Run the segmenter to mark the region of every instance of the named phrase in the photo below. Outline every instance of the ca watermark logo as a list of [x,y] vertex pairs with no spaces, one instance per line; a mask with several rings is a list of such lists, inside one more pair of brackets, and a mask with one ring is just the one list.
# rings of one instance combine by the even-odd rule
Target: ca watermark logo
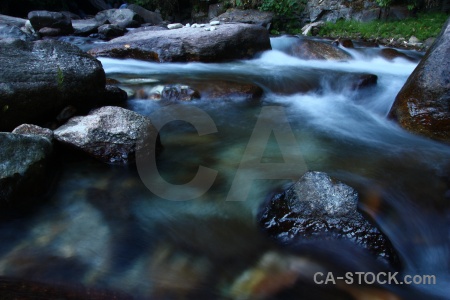
[[329,285],[327,284],[336,285],[339,281],[343,281],[346,284],[364,284],[369,285],[376,284],[385,285],[383,284],[396,285],[436,285],[436,275],[406,275],[400,276],[399,272],[381,272],[377,273],[371,272],[346,272],[344,276],[338,276],[330,272],[326,273],[320,272],[316,272],[313,277],[314,283],[321,285]]
[[[277,106],[265,106],[261,110],[231,185],[226,201],[242,201],[246,200],[250,191],[252,181],[260,179],[289,179],[293,181],[297,180],[308,170],[300,152],[299,147],[283,107]],[[155,155],[156,135],[149,135],[138,148],[136,155],[136,164],[141,179],[147,188],[156,195],[166,200],[183,201],[198,198],[207,192],[215,182],[218,171],[208,167],[200,165],[196,174],[190,182],[180,185],[176,185],[166,181],[158,172]],[[182,121],[190,123],[197,131],[200,136],[218,132],[215,122],[205,111],[196,107],[177,104],[159,108],[150,117],[159,133],[163,126],[172,121]],[[261,163],[263,155],[272,133],[275,137],[283,158],[284,163]]]

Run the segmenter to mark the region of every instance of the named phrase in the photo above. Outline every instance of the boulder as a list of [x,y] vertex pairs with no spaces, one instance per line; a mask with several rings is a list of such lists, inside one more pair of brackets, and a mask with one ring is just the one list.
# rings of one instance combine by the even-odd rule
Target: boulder
[[138,5],[134,4],[127,5],[127,9],[131,10],[137,14],[142,18],[144,23],[155,25],[159,24],[163,22],[163,20],[160,14],[150,11]]
[[129,9],[111,9],[99,12],[95,17],[99,25],[109,23],[118,26],[122,28],[130,28],[139,27],[144,21],[141,16]]
[[74,32],[72,25],[71,19],[65,15],[61,13],[57,12],[43,11],[33,11],[28,14],[28,18],[30,21],[35,31],[39,31],[40,29],[45,27],[57,29],[60,29],[62,35],[70,34]]
[[418,65],[409,77],[404,85],[396,97],[393,105],[389,113],[388,117],[398,122],[400,126],[411,132],[429,137],[443,142],[450,143],[450,33],[450,19],[448,19],[436,41],[429,49]]
[[103,44],[96,48],[91,49],[89,53],[95,56],[99,56],[121,58],[132,58],[152,61],[165,62],[182,62],[191,61],[216,62],[253,57],[258,52],[271,49],[269,35],[266,29],[260,26],[245,24],[225,24],[219,26],[213,31],[207,31],[195,28],[183,28],[174,30],[144,31],[133,32],[128,35],[111,40],[109,43]]
[[303,38],[292,44],[292,47],[288,51],[289,54],[296,57],[307,60],[325,60],[342,61],[346,61],[352,59],[351,55],[339,48],[335,46],[324,42]]
[[99,105],[119,105],[124,103],[127,101],[128,97],[126,92],[115,85],[107,84],[105,87],[105,91],[103,96],[99,101]]
[[32,136],[8,133],[0,133],[0,207],[17,207],[44,194],[48,186],[47,182],[50,162],[52,151],[52,144],[48,139],[38,136]]
[[4,24],[0,23],[0,40],[8,38],[16,39],[20,39],[24,41],[30,41],[35,40],[33,36],[22,31],[19,27],[12,25]]
[[130,35],[134,34],[138,32],[153,31],[165,31],[170,30],[166,27],[156,26],[144,26],[135,29],[131,29],[124,35]]
[[417,61],[415,59],[411,57],[404,53],[392,48],[384,48],[380,50],[380,55],[384,58],[390,61],[395,59],[398,58],[402,58],[413,62]]
[[107,39],[111,39],[116,37],[124,35],[126,31],[127,30],[123,28],[116,25],[110,24],[106,24],[99,27],[98,28],[98,33],[102,35]]
[[53,131],[47,128],[43,128],[36,125],[30,124],[22,124],[16,128],[11,132],[14,134],[20,134],[30,136],[40,136],[46,138],[50,141],[53,141],[53,137],[54,137]]
[[251,24],[263,26],[264,27],[268,27],[272,21],[274,14],[271,12],[255,10],[246,10],[236,9],[232,8],[234,9],[229,9],[224,13],[210,20],[212,21],[233,22]]
[[25,19],[14,17],[9,16],[0,14],[0,24],[5,24],[20,27],[18,28],[25,26],[25,24],[27,20]]
[[89,36],[90,34],[97,33],[97,29],[100,25],[104,25],[103,24],[99,24],[97,20],[93,18],[90,19],[72,20],[72,25],[74,29],[74,34],[78,36]]
[[337,180],[330,178],[326,173],[310,171],[306,173],[292,186],[281,193],[276,195],[263,205],[259,217],[259,224],[267,234],[281,244],[291,246],[313,241],[330,240],[342,240],[351,241],[356,245],[368,250],[377,256],[393,263],[396,259],[395,253],[389,242],[379,230],[365,219],[363,215],[357,210],[358,194],[354,189]]
[[58,36],[63,35],[61,29],[57,28],[44,27],[39,30],[39,34],[43,37],[54,37]]
[[123,165],[134,162],[136,152],[142,143],[137,143],[151,136],[156,137],[158,133],[149,119],[132,111],[118,107],[110,106],[106,106],[101,108],[93,110],[86,116],[80,116],[72,118],[65,124],[54,131],[55,137],[57,141],[67,144],[83,151],[101,161],[107,163]]
[[31,42],[25,42],[21,40],[2,40],[0,44],[0,64],[2,68],[0,75],[0,130],[9,131],[22,124],[47,121],[54,118],[65,106],[72,105],[81,110],[93,107],[99,96],[104,94],[105,88],[105,75],[101,63],[75,46],[67,43],[51,40]]

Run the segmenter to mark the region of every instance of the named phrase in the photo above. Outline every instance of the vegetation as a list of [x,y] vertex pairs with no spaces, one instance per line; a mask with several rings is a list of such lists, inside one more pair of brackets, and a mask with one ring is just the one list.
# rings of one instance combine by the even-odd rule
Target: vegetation
[[430,37],[436,37],[439,33],[448,16],[443,13],[424,13],[415,18],[410,18],[400,21],[381,21],[381,20],[364,23],[356,21],[347,21],[341,20],[334,23],[326,23],[325,26],[320,29],[319,35],[322,36],[341,37],[352,38],[364,38],[368,39],[373,38],[400,38],[402,37],[407,39],[414,36],[423,41]]

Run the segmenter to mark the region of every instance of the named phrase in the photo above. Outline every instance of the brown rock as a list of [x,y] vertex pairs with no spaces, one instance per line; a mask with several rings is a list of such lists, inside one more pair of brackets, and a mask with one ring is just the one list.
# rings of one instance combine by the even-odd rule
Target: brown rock
[[450,19],[448,19],[439,36],[410,76],[396,98],[388,117],[399,123],[399,125],[409,131],[448,143],[450,143]]
[[350,60],[352,57],[347,53],[343,50],[330,44],[322,42],[304,38],[305,39],[299,39],[297,43],[293,44],[291,49],[290,54],[299,58],[309,60],[332,60],[343,61]]

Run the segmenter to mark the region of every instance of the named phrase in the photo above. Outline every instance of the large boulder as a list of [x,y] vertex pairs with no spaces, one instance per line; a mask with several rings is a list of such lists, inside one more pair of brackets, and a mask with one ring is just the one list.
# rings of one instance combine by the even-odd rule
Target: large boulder
[[411,132],[425,136],[448,143],[450,143],[450,33],[450,19],[448,19],[436,41],[430,48],[419,64],[410,76],[396,97],[393,105],[389,113],[388,117],[398,122],[400,126]]
[[[304,15],[307,17],[302,21],[307,22],[313,22],[322,21],[335,22],[340,19],[345,19],[347,20],[352,19],[361,20],[363,15],[366,15],[367,11],[375,9],[379,11],[379,7],[376,1],[366,0],[345,1],[329,0],[309,0],[306,4]],[[381,15],[377,15],[377,20]]]
[[26,25],[25,24],[27,20],[25,19],[3,15],[0,14],[0,24],[4,24],[13,25],[18,27],[22,27]]
[[29,19],[35,31],[39,31],[44,28],[51,28],[59,30],[61,35],[65,35],[70,34],[74,32],[72,25],[71,19],[65,15],[59,12],[41,11],[31,11],[28,15],[28,19]]
[[0,45],[0,64],[2,68],[0,75],[0,130],[8,131],[23,123],[33,123],[45,121],[55,117],[61,110],[69,105],[73,105],[80,110],[86,109],[93,106],[99,97],[105,97],[105,74],[100,62],[84,52],[77,47],[63,42],[46,40],[47,41],[26,42],[19,40],[1,40]]
[[366,220],[357,209],[358,195],[354,189],[337,180],[330,178],[326,173],[310,171],[304,174],[301,179],[288,189],[272,198],[263,205],[259,218],[259,222],[264,231],[279,243],[286,245],[297,245],[303,242],[322,240],[346,240],[370,251],[379,257],[392,262],[396,260],[394,252],[390,244],[381,232]]
[[143,19],[144,23],[152,24],[155,25],[159,24],[163,22],[163,20],[160,14],[150,11],[138,5],[134,4],[127,5],[127,9],[131,10],[137,14]]
[[19,27],[12,25],[4,24],[0,23],[0,40],[10,38],[16,39],[20,39],[26,41],[30,41],[35,40],[33,36],[22,31]]
[[302,59],[309,60],[325,60],[342,61],[346,61],[352,59],[351,55],[339,48],[329,43],[314,40],[306,38],[300,38],[286,51],[291,55]]
[[191,61],[216,62],[237,59],[249,58],[258,52],[271,49],[270,41],[268,31],[264,28],[260,26],[245,24],[224,24],[216,27],[216,30],[211,31],[207,31],[202,28],[184,28],[172,30],[148,31],[141,31],[133,32],[125,36],[114,39],[109,42],[98,47],[90,50],[89,53],[95,56],[99,56],[121,58],[132,58],[152,61],[165,62],[180,62]]
[[268,27],[272,21],[274,14],[271,12],[255,10],[228,9],[226,12],[212,19],[211,21],[230,22],[236,22],[240,23],[253,24]]
[[0,207],[16,207],[44,194],[46,192],[50,161],[52,152],[52,144],[47,138],[36,136],[32,136],[8,133],[0,133]]
[[135,27],[139,27],[144,21],[142,17],[135,12],[129,9],[110,9],[103,11],[99,12],[95,17],[95,19],[98,23],[100,25],[108,23],[118,26],[125,29],[129,27],[131,28]]
[[[157,138],[158,133],[149,119],[132,111],[118,107],[110,106],[106,106],[92,111],[86,116],[80,116],[72,118],[64,125],[54,131],[55,139],[63,143],[70,145],[83,151],[103,162],[114,164],[123,164],[133,163],[135,159],[135,154],[139,149],[142,140],[152,137],[159,141]],[[155,150],[159,147],[157,144]]]

